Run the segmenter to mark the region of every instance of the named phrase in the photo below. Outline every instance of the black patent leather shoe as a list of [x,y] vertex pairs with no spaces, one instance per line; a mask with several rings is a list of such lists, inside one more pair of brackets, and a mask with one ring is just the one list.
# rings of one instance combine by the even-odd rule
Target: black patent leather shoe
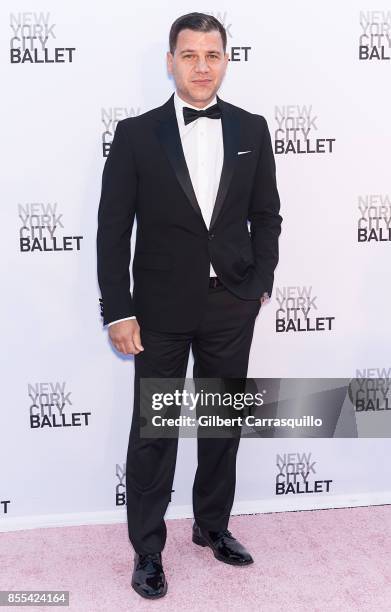
[[143,597],[151,599],[162,597],[167,593],[167,583],[163,569],[162,563],[161,552],[156,553],[142,554],[135,553],[134,562],[134,567],[131,585],[136,592]]
[[248,565],[254,562],[253,558],[241,543],[232,536],[231,532],[227,529],[219,531],[209,531],[203,530],[194,522],[193,526],[192,541],[201,546],[209,546],[212,550],[216,559],[232,565],[243,566]]

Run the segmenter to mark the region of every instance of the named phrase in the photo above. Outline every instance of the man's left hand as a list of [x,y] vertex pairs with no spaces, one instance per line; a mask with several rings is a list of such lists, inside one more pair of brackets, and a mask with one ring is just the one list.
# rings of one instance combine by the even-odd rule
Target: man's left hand
[[269,294],[266,292],[264,292],[260,299],[261,305],[262,306],[265,302],[269,300],[270,298]]

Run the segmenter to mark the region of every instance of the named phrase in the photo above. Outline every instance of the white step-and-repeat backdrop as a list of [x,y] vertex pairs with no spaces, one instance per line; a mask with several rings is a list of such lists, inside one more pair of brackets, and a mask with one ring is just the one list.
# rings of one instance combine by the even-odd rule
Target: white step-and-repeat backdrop
[[[246,2],[143,2],[136,5],[126,0],[87,3],[55,1],[4,2],[1,9],[1,225],[2,408],[0,412],[0,530],[46,525],[125,520],[125,461],[132,411],[133,359],[121,357],[112,349],[100,316],[95,244],[102,170],[118,119],[143,113],[165,102],[174,90],[165,68],[169,26],[180,15],[194,10],[214,14],[227,28],[230,62],[220,97],[267,118],[274,143],[283,219],[280,254],[272,300],[262,309],[257,320],[248,375],[254,377],[389,377],[391,370],[390,292],[391,188],[390,165],[391,120],[391,12],[389,4],[369,0],[361,5],[354,0],[319,5],[306,0],[298,4]],[[333,439],[279,438],[242,439],[239,451],[234,513],[391,503],[388,401],[372,401],[370,393],[354,415],[342,412]],[[191,516],[191,490],[196,464],[196,440],[181,439],[168,517]],[[386,437],[364,435],[372,427]]]

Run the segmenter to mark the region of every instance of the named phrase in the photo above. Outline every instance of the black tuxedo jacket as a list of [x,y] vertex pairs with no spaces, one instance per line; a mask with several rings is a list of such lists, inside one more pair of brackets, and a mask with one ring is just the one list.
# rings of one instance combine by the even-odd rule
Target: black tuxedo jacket
[[[103,171],[98,217],[97,246],[97,271],[102,300],[104,324],[135,314],[139,324],[158,331],[188,331],[197,327],[208,292],[210,261],[219,278],[232,293],[242,299],[259,299],[266,290],[271,296],[275,268],[278,262],[278,239],[281,229],[280,203],[276,182],[275,163],[268,126],[263,116],[252,114],[216,97],[221,108],[224,151],[223,168],[210,226],[206,226],[193,188],[183,152],[172,95],[165,104],[141,115],[119,121]],[[133,265],[133,293],[130,292],[130,239],[135,216],[138,220]],[[239,155],[238,151],[251,151]]]

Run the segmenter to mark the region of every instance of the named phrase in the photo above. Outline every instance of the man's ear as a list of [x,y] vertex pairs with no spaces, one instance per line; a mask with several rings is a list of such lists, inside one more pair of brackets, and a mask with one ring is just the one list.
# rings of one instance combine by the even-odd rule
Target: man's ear
[[170,51],[168,51],[166,56],[167,64],[167,69],[170,75],[171,73],[172,75],[172,68],[173,56]]

